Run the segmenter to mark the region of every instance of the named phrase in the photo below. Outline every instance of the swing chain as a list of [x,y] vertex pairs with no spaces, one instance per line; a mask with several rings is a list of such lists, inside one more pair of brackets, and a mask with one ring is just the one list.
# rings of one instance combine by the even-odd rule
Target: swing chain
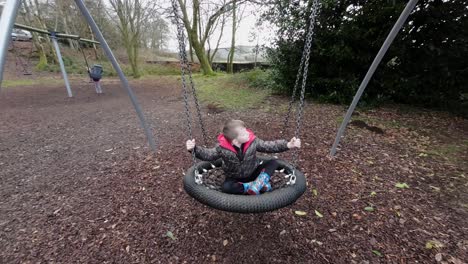
[[282,131],[286,132],[289,122],[290,116],[294,102],[295,102],[296,95],[298,86],[299,86],[299,82],[301,78],[303,66],[304,65],[305,55],[306,49],[304,49],[302,53],[300,65],[298,70],[296,78],[295,83],[291,97],[291,99],[288,105],[288,108],[287,113],[285,116],[283,124],[283,129]]
[[[181,74],[183,83],[184,95],[184,101],[186,105],[186,111],[190,111],[189,108],[188,95],[186,80],[186,75],[190,76],[189,77],[189,82],[194,100],[203,139],[206,146],[208,142],[208,138],[202,117],[201,110],[194,82],[193,82],[191,66],[188,61],[188,57],[186,51],[185,39],[184,28],[181,22],[180,23],[181,18],[178,12],[178,6],[176,0],[171,1],[174,14],[174,21],[177,26],[177,36],[179,44],[179,54],[181,69]],[[190,120],[189,125],[191,130],[191,114],[186,114]],[[190,139],[193,139],[192,134],[190,131]]]
[[[185,75],[186,77],[186,72],[187,68],[184,55],[185,48],[184,35],[184,31],[181,24],[179,21],[180,18],[178,12],[176,0],[172,0],[172,5],[174,16],[175,23],[177,27],[177,36],[179,47],[179,54],[181,71],[182,87],[184,103],[186,120],[187,126],[187,130],[189,135],[189,139],[193,138],[191,113],[189,107],[188,90]],[[192,159],[194,164],[196,164],[195,149],[193,149],[191,153],[192,153]],[[197,174],[194,175],[197,177]]]
[[[301,134],[302,123],[303,111],[305,103],[305,92],[307,81],[308,72],[310,55],[315,25],[317,15],[319,8],[319,0],[313,0],[312,11],[310,17],[310,21],[309,28],[305,45],[305,52],[302,54],[305,56],[304,61],[304,67],[302,77],[301,91],[300,98],[300,102],[297,108],[298,112],[296,122],[296,128],[294,136],[297,138],[299,138]],[[293,172],[295,171],[297,164],[298,157],[299,153],[295,148],[292,155],[292,162]]]
[[184,49],[182,53],[184,57],[184,62],[187,68],[189,79],[190,85],[192,89],[192,93],[194,98],[195,106],[196,106],[197,114],[201,130],[203,139],[206,146],[208,144],[208,140],[207,135],[202,117],[199,102],[196,91],[192,76],[191,66],[187,58],[187,54],[185,50],[185,42],[184,44]]

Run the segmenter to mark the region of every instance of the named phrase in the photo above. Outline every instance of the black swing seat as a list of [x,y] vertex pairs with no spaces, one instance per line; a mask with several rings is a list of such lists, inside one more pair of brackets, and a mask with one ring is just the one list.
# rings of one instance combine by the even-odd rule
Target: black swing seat
[[98,82],[102,77],[103,71],[103,67],[100,65],[95,64],[89,71],[89,75],[92,80],[93,78],[93,81]]
[[[213,208],[225,211],[239,213],[262,213],[276,210],[280,208],[285,207],[295,202],[306,190],[306,179],[302,172],[296,169],[295,173],[296,179],[295,183],[260,195],[237,195],[224,193],[217,190],[211,189],[202,184],[197,184],[195,172],[197,169],[200,173],[204,170],[210,170],[214,167],[221,167],[221,161],[219,160],[213,163],[207,162],[200,162],[191,167],[187,172],[184,178],[184,188],[188,194],[200,202]],[[285,173],[291,174],[293,169],[291,165],[285,161],[277,159],[281,169],[285,168]],[[260,160],[268,160],[272,158],[263,158],[259,157]]]

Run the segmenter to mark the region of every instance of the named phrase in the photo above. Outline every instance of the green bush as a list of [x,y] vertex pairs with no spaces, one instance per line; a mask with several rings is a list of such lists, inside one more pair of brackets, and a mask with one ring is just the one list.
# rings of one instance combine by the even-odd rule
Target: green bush
[[[362,97],[360,104],[371,105],[386,102],[443,109],[467,116],[468,72],[468,36],[468,18],[466,11],[468,0],[452,1],[420,0],[377,69]],[[352,0],[338,4],[333,0],[323,0],[315,28],[311,52],[307,88],[307,94],[324,101],[335,103],[349,104],[379,49],[407,2],[402,0],[390,1],[385,0],[367,1]],[[303,50],[312,0],[300,0],[304,5],[288,4],[278,1],[264,14],[264,18],[277,26],[278,32],[274,49],[267,49],[273,72],[272,79],[280,86],[280,90],[290,94],[293,89]]]
[[282,87],[277,84],[273,79],[273,70],[264,70],[257,68],[249,71],[244,71],[233,75],[233,81],[238,82],[243,82],[247,83],[251,87],[265,89],[271,90],[271,91],[280,93],[282,88]]

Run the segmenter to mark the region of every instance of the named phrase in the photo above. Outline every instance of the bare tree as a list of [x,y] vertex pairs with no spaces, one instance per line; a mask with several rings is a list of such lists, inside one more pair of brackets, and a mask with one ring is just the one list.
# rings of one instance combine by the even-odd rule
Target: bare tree
[[213,63],[213,61],[219,48],[220,43],[223,36],[225,25],[227,20],[226,18],[227,14],[223,14],[221,19],[217,21],[216,25],[212,28],[214,32],[217,28],[218,30],[218,23],[219,25],[220,32],[217,40],[214,49],[211,49],[211,47],[210,38],[207,39],[208,49],[207,53],[210,64],[211,66]]
[[232,28],[231,45],[230,50],[228,55],[227,66],[227,72],[229,73],[233,73],[233,66],[235,51],[235,45],[236,33],[241,21],[244,17],[244,14],[246,4],[243,5],[244,9],[240,12],[239,16],[237,12],[240,7],[240,6],[237,5],[237,1],[233,1],[232,18]]
[[[214,27],[217,21],[222,15],[231,11],[233,7],[233,2],[237,2],[239,4],[246,1],[244,0],[239,0],[223,1],[223,3],[213,3],[206,1],[202,3],[203,0],[192,0],[192,13],[191,18],[189,15],[186,0],[177,0],[182,11],[182,21],[186,30],[190,44],[200,62],[200,65],[204,74],[209,75],[214,73],[211,66],[209,57],[205,50],[205,46],[209,38],[213,32],[212,28]],[[207,18],[205,22],[201,19],[204,14]]]
[[153,13],[155,4],[152,0],[110,0],[110,3],[118,19],[118,24],[117,26],[122,37],[123,44],[126,50],[133,76],[138,79],[141,75],[138,60],[140,44],[140,39],[142,28],[146,23],[146,22]]

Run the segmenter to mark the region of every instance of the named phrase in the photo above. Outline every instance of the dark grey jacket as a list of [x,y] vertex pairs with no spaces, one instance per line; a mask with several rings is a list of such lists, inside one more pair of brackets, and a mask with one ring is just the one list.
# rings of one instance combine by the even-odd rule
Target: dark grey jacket
[[205,148],[198,146],[195,147],[195,154],[198,159],[206,161],[214,161],[221,158],[222,160],[222,168],[225,172],[226,178],[240,179],[249,177],[259,165],[259,161],[256,156],[256,152],[273,153],[277,153],[287,151],[288,149],[286,140],[264,141],[256,137],[253,132],[249,131],[250,134],[249,141],[243,145],[243,159],[240,160],[234,147],[226,140],[222,134],[218,138],[219,143],[213,148]]

